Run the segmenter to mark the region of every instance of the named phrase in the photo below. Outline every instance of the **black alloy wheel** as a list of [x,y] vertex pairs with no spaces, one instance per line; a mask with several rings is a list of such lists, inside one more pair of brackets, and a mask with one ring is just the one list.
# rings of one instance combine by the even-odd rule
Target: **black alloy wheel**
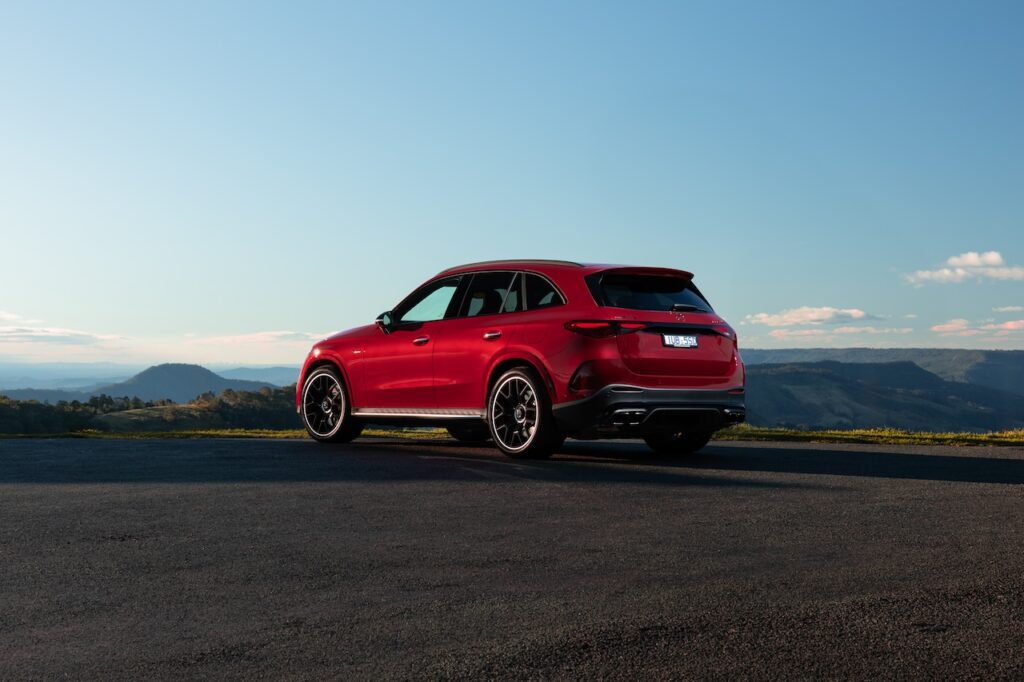
[[541,458],[550,456],[564,441],[551,413],[550,401],[543,385],[532,370],[524,367],[511,369],[500,376],[494,384],[488,402],[488,425],[495,444],[508,456],[523,458]]
[[363,425],[351,416],[344,385],[337,373],[331,367],[323,366],[310,373],[304,384],[302,395],[302,420],[311,437],[320,442],[349,442],[361,433]]

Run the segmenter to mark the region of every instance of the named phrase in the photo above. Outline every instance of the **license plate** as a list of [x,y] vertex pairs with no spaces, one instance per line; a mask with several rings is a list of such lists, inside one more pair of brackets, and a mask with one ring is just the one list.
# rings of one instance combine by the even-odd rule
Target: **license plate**
[[694,335],[673,335],[663,334],[663,345],[678,348],[696,348],[698,345],[698,337]]

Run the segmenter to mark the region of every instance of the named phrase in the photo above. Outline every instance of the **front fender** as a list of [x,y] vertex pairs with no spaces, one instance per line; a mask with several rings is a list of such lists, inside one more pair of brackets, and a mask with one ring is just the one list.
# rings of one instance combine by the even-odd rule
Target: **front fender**
[[296,411],[301,413],[302,390],[306,379],[312,370],[325,365],[330,365],[340,374],[342,381],[348,392],[349,403],[355,405],[353,386],[349,379],[349,375],[337,352],[331,349],[314,348],[309,354],[303,364],[296,387]]

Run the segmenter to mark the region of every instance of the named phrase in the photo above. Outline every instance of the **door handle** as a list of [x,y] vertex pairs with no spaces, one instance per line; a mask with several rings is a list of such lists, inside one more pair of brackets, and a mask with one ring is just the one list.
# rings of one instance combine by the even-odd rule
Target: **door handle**
[[483,334],[483,339],[488,340],[493,340],[501,337],[502,333],[501,331],[488,331]]
[[423,336],[415,339],[411,342],[415,345],[423,345],[429,342],[429,336]]

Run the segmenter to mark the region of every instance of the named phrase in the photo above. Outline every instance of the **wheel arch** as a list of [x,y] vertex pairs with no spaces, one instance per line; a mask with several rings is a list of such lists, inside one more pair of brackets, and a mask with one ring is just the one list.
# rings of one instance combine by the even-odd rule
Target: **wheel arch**
[[332,356],[323,356],[311,362],[306,368],[302,375],[299,387],[300,392],[310,374],[321,367],[329,367],[337,371],[345,387],[349,393],[349,398],[351,400],[352,386],[349,380],[348,375],[342,363]]
[[556,397],[556,392],[551,375],[544,363],[538,358],[529,353],[516,351],[501,356],[493,362],[488,372],[483,403],[486,405],[492,389],[498,378],[506,371],[515,367],[526,366],[534,370],[541,378],[545,386],[550,402],[554,404]]

